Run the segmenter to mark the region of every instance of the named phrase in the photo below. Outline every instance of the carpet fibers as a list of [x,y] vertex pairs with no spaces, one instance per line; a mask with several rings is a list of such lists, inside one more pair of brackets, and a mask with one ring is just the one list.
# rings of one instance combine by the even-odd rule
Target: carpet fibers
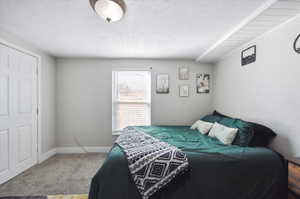
[[[0,186],[0,197],[14,196],[23,196],[17,199],[44,199],[42,198],[32,198],[34,197],[24,198],[24,196],[47,196],[52,199],[87,199],[85,198],[77,198],[83,195],[71,195],[66,196],[66,194],[88,194],[91,179],[101,166],[105,158],[105,154],[95,153],[91,154],[78,154],[56,155],[41,164],[35,166],[15,177],[9,181],[1,185]],[[56,195],[54,198],[51,196]]]

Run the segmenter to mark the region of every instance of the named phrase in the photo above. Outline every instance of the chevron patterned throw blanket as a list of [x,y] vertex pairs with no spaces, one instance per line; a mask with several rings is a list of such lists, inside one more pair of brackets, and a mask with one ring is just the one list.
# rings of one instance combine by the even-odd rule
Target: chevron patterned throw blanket
[[116,142],[121,148],[124,152],[128,161],[128,166],[136,186],[140,193],[143,199],[147,199],[156,192],[166,185],[178,175],[184,171],[188,168],[188,161],[185,153],[184,153],[179,149],[167,143],[161,141],[155,138],[132,127],[126,127],[123,131],[116,141]]

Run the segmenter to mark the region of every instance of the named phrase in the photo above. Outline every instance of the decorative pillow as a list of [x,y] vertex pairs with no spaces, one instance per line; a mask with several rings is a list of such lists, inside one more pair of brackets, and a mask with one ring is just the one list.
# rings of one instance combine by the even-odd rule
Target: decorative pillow
[[234,128],[238,128],[239,130],[235,139],[233,143],[234,145],[238,145],[244,147],[249,146],[254,134],[253,124],[250,124],[252,123],[240,119],[236,119],[229,116],[227,116],[216,111],[213,112],[214,116],[218,117],[222,117],[222,119],[218,122],[228,127]]
[[197,130],[203,134],[207,134],[212,127],[213,125],[213,123],[206,122],[201,120],[199,120],[195,122],[191,127],[191,129],[199,129]]
[[258,147],[264,147],[268,146],[268,145],[272,139],[276,137],[277,135],[274,131],[267,127],[263,125],[255,123],[250,123],[253,125],[254,135],[249,145],[249,146]]
[[216,122],[213,126],[209,133],[210,138],[211,137],[215,137],[219,140],[224,144],[227,145],[231,145],[237,134],[238,130],[237,128],[230,128],[220,124]]
[[[257,123],[251,122],[246,122],[252,126],[253,135],[251,140],[249,144],[249,146],[254,147],[267,147],[271,140],[275,138],[277,135],[273,130],[263,125]],[[214,110],[213,115],[219,117],[224,117],[231,118],[231,117],[218,112],[219,111],[215,111]]]

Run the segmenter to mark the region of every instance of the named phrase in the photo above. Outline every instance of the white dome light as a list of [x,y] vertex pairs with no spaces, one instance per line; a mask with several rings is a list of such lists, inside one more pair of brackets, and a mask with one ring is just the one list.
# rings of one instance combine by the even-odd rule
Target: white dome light
[[96,0],[98,1],[94,1],[92,5],[97,14],[98,14],[108,22],[112,22],[119,21],[124,16],[125,10],[125,4],[121,4],[123,3],[119,0]]

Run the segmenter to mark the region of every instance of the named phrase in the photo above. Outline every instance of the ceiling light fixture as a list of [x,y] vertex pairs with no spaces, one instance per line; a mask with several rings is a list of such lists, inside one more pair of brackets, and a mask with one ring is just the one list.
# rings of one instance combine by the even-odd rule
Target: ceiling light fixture
[[123,0],[89,0],[92,7],[98,15],[99,15],[103,18],[108,22],[115,22],[121,20],[124,15],[126,10],[126,6]]

